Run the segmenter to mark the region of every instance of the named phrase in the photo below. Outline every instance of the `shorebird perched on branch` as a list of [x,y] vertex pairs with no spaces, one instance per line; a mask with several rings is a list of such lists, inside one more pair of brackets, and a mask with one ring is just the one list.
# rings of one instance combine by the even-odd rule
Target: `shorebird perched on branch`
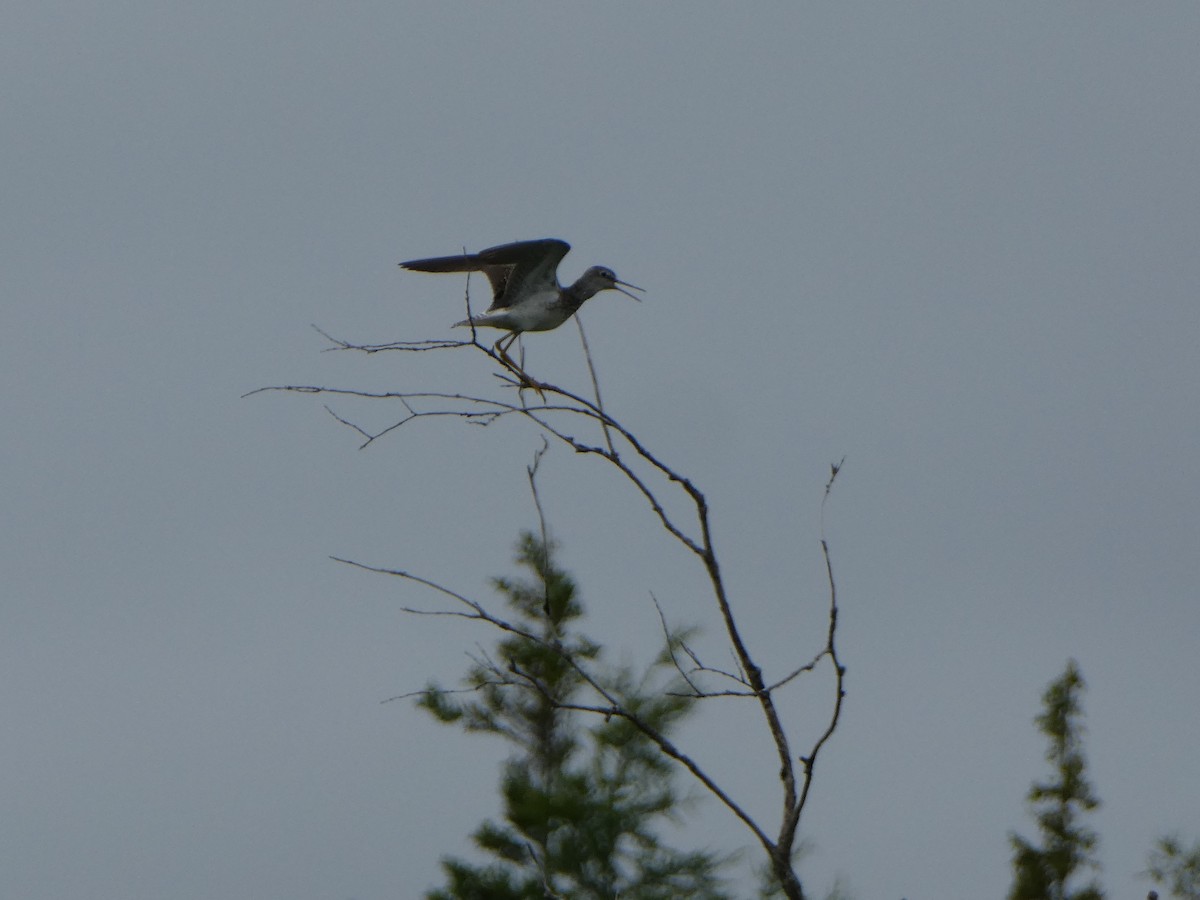
[[509,331],[494,344],[494,350],[503,362],[518,373],[522,371],[508,355],[508,350],[522,332],[552,330],[565,322],[591,297],[604,290],[616,290],[636,300],[641,299],[624,288],[643,289],[618,279],[611,268],[592,266],[573,284],[564,288],[558,281],[556,268],[571,248],[569,244],[559,239],[540,239],[500,245],[476,253],[415,260],[399,263],[404,269],[432,273],[483,272],[492,284],[494,296],[490,307],[483,313],[459,322],[455,326],[491,327]]

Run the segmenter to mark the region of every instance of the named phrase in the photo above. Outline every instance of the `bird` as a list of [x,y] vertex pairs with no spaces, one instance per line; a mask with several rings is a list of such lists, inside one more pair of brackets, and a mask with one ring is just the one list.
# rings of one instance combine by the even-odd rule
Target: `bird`
[[558,282],[557,267],[570,250],[570,245],[561,239],[548,238],[515,242],[488,248],[477,253],[413,260],[399,263],[406,270],[431,273],[484,272],[493,287],[493,300],[486,312],[455,323],[455,327],[491,327],[509,332],[496,341],[493,349],[502,362],[517,372],[522,372],[508,355],[508,350],[521,333],[553,330],[568,320],[589,299],[601,291],[614,290],[640,301],[638,297],[625,288],[642,291],[641,287],[619,280],[611,269],[603,266],[592,266],[572,285],[564,287]]

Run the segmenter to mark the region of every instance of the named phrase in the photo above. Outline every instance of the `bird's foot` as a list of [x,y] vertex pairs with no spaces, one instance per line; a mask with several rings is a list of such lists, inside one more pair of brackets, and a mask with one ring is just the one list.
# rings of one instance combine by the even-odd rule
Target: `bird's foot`
[[517,385],[518,391],[526,389],[532,389],[538,394],[544,404],[546,401],[545,386],[531,377],[521,369],[515,369],[514,372],[517,378]]
[[500,347],[498,341],[496,349],[498,358],[501,363],[514,377],[514,382],[518,390],[531,389],[538,393],[544,403],[546,401],[545,386],[531,377],[507,352],[507,347]]

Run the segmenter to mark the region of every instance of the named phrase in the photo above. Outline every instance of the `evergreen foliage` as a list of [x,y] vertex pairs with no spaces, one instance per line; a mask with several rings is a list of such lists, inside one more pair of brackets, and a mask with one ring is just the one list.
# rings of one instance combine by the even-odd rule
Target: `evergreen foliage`
[[682,802],[674,789],[668,759],[625,718],[601,716],[570,707],[590,703],[586,680],[576,665],[587,669],[643,721],[666,733],[690,711],[692,700],[648,689],[669,662],[667,654],[638,679],[628,669],[602,665],[600,646],[568,628],[584,615],[572,578],[555,564],[552,544],[525,532],[518,543],[516,562],[533,576],[527,580],[495,579],[493,583],[513,613],[512,628],[490,656],[477,657],[467,675],[465,691],[450,691],[430,684],[418,704],[442,722],[502,737],[515,749],[502,774],[503,822],[485,821],[471,837],[489,861],[481,866],[456,858],[443,858],[446,886],[427,894],[427,900],[537,900],[548,897],[661,900],[682,897],[723,900],[718,871],[723,861],[709,852],[683,852],[664,845],[654,826],[674,816]]
[[1103,900],[1104,895],[1095,880],[1076,891],[1068,890],[1068,882],[1079,870],[1099,867],[1093,856],[1097,841],[1096,833],[1079,823],[1081,814],[1098,808],[1099,803],[1086,776],[1082,740],[1083,729],[1080,697],[1086,686],[1075,660],[1070,660],[1062,676],[1050,684],[1042,697],[1043,711],[1034,721],[1050,742],[1046,757],[1055,771],[1051,781],[1033,784],[1027,796],[1041,836],[1041,845],[1037,847],[1014,833],[1010,837],[1013,848],[1014,881],[1008,896],[1010,900]]
[[1189,849],[1185,848],[1181,839],[1176,835],[1160,837],[1149,857],[1147,873],[1157,885],[1165,886],[1171,892],[1171,896],[1183,900],[1200,900],[1200,841]]

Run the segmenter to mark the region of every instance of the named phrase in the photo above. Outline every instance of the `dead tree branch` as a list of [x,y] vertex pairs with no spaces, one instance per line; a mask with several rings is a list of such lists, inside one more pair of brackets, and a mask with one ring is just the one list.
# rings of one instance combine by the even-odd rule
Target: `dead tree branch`
[[[380,431],[367,430],[327,407],[334,419],[363,437],[360,450],[415,420],[445,416],[483,427],[513,416],[531,423],[547,440],[562,444],[579,454],[598,458],[609,464],[643,497],[663,529],[696,557],[705,570],[737,668],[737,674],[706,665],[681,641],[675,642],[660,608],[660,618],[673,664],[695,698],[733,697],[754,699],[759,706],[777,754],[782,803],[779,829],[773,838],[691,758],[629,710],[574,659],[563,657],[595,692],[602,703],[564,707],[626,719],[692,775],[750,829],[769,855],[772,870],[788,897],[803,899],[804,893],[791,861],[800,820],[812,787],[816,760],[838,726],[845,694],[845,669],[836,652],[837,592],[824,526],[824,504],[844,460],[832,466],[822,502],[822,548],[829,588],[829,618],[825,644],[812,660],[768,682],[741,635],[715,549],[708,500],[694,482],[660,458],[629,428],[605,409],[586,337],[580,325],[580,335],[592,383],[593,400],[557,384],[532,379],[480,340],[473,326],[470,341],[402,341],[372,345],[351,343],[317,329],[333,346],[327,349],[368,353],[473,349],[502,370],[495,373],[502,389],[516,389],[516,398],[453,392],[375,392],[308,385],[279,385],[248,392],[247,397],[264,391],[321,395],[398,403],[404,414]],[[777,706],[775,692],[819,666],[827,657],[833,669],[835,694],[828,722],[805,756],[795,755]],[[408,610],[423,615],[450,615],[478,621],[562,652],[552,644],[489,613],[481,604],[425,578],[401,570],[378,568],[339,558],[345,564],[406,579],[434,590],[466,608],[446,611]],[[664,490],[677,490],[691,508],[691,520],[685,523],[668,510]],[[712,675],[735,682],[737,689],[715,690],[702,689],[694,678],[698,675]],[[599,428],[601,444],[582,438],[581,427]],[[545,444],[528,471],[532,485]],[[686,671],[675,648],[689,658],[692,668]],[[528,402],[526,388],[534,389],[540,402]]]

